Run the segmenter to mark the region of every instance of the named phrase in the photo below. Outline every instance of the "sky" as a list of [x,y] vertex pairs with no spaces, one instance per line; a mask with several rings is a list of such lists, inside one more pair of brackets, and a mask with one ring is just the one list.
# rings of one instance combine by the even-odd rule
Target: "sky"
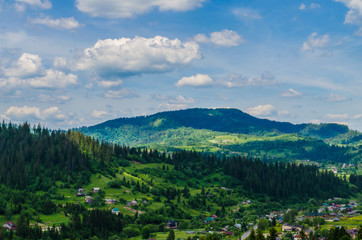
[[0,118],[7,122],[40,124],[52,129],[64,129],[97,124],[110,119],[152,114],[156,112],[198,107],[205,108],[236,108],[260,118],[297,123],[310,123],[333,122],[346,124],[352,129],[362,131],[362,0],[315,0],[311,1],[261,0],[85,0],[0,0]]

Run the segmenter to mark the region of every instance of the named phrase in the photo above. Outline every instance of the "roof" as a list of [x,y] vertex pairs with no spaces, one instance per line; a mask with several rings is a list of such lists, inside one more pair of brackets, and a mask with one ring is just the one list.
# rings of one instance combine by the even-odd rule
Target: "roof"
[[117,208],[113,208],[112,211],[119,211],[119,209]]

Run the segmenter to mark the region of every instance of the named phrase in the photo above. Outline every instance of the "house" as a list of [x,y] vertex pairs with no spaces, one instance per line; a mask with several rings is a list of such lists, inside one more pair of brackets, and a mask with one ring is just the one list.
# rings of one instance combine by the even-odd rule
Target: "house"
[[105,199],[105,204],[113,204],[117,203],[117,200],[115,199]]
[[286,223],[282,225],[282,231],[301,231],[302,227],[301,229],[301,226],[291,225],[289,225]]
[[77,192],[76,196],[80,197],[85,196],[85,193],[83,192]]
[[215,219],[212,217],[208,217],[210,218],[205,219],[205,223],[207,224],[210,223],[215,222]]
[[167,223],[166,228],[171,229],[177,229],[177,222],[173,220],[169,220]]
[[120,211],[119,210],[118,208],[113,208],[112,211],[112,213],[118,215]]
[[347,230],[347,232],[352,239],[355,239],[358,234],[358,230],[356,229],[349,229],[351,230]]
[[138,202],[134,200],[133,201],[127,202],[127,204],[125,205],[129,206],[133,206],[138,204]]
[[4,228],[9,231],[11,230],[15,230],[16,228],[16,224],[15,226],[14,222],[9,221],[4,224],[3,225]]
[[87,203],[91,203],[92,201],[92,197],[90,196],[86,196],[85,199],[86,204]]
[[236,224],[234,225],[237,229],[241,229],[242,225],[240,224]]
[[94,187],[93,189],[92,187],[92,192],[95,193],[96,193],[101,189],[98,187]]

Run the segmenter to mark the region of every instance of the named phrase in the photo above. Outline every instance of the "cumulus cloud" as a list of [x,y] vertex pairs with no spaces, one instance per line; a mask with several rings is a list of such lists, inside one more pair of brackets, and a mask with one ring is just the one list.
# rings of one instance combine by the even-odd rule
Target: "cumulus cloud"
[[302,47],[301,50],[304,51],[312,51],[318,48],[322,48],[327,46],[330,41],[330,38],[328,34],[325,34],[321,36],[317,33],[315,32],[311,34],[310,34],[307,41],[304,42]]
[[120,80],[112,81],[100,81],[98,82],[98,86],[105,88],[109,88],[118,87],[123,84],[123,81],[119,79]]
[[18,60],[18,61],[14,62],[10,68],[3,68],[2,71],[4,76],[7,77],[20,77],[18,78],[27,77],[38,76],[43,74],[44,73],[44,69],[43,67],[41,58],[37,55],[35,55],[27,53],[23,53]]
[[269,116],[276,113],[276,111],[275,107],[270,104],[265,104],[267,105],[259,105],[255,107],[250,108],[246,111],[250,114],[254,116]]
[[259,13],[255,10],[250,8],[237,8],[232,10],[233,15],[243,20],[247,20],[250,19],[255,20],[260,19],[262,18]]
[[289,90],[281,93],[280,92],[280,96],[284,97],[288,97],[288,98],[292,97],[296,97],[304,95],[302,93],[295,90],[291,88],[289,89],[287,89]]
[[72,17],[66,18],[52,19],[49,17],[45,17],[43,18],[32,19],[30,23],[44,25],[53,28],[58,29],[62,29],[71,30],[79,28],[81,25],[79,22]]
[[104,111],[102,111],[94,110],[91,115],[92,117],[97,118],[102,118],[108,115],[108,112]]
[[63,58],[58,58],[55,63],[56,66],[66,66],[74,71],[81,70],[95,71],[99,75],[108,77],[115,76],[127,76],[145,73],[166,72],[171,71],[180,66],[186,65],[196,59],[200,59],[201,55],[198,44],[194,42],[182,42],[177,39],[171,40],[165,37],[157,36],[153,38],[136,37],[132,39],[128,38],[100,40],[92,47],[86,49],[75,58],[67,61]]
[[356,32],[357,35],[362,35],[362,1],[360,0],[335,0],[336,2],[340,2],[344,4],[349,10],[346,14],[344,23],[347,24],[353,24],[358,26],[360,28]]
[[94,17],[117,18],[129,18],[146,13],[150,11],[154,8],[158,8],[160,12],[161,11],[174,11],[179,12],[192,10],[201,7],[204,0],[141,0],[105,0],[101,1],[95,0],[76,0],[76,6],[79,10],[88,14]]
[[76,75],[72,74],[66,74],[60,71],[52,69],[48,69],[50,70],[46,70],[46,74],[44,76],[27,79],[26,81],[31,87],[38,88],[64,88],[68,86],[69,85],[74,85],[78,84],[77,77]]
[[217,46],[222,47],[234,47],[246,42],[241,35],[234,31],[225,29],[225,30],[218,32],[212,32],[208,38],[205,34],[199,34],[194,37],[194,38],[196,42],[205,43],[211,43]]
[[258,86],[264,86],[276,84],[275,76],[271,73],[269,72],[265,72],[259,76],[255,77],[248,77],[238,74],[232,74],[222,79],[219,79],[216,84],[231,88],[236,87]]
[[108,98],[115,99],[132,98],[137,97],[137,94],[132,91],[128,90],[123,88],[124,89],[116,90],[109,90],[105,93],[105,97]]
[[77,84],[77,76],[73,74],[66,74],[60,71],[52,69],[47,69],[43,66],[41,58],[37,55],[27,53],[23,53],[18,60],[12,63],[10,67],[4,67],[0,68],[0,87],[16,87],[20,86],[24,87],[28,86],[36,88],[64,88],[69,85],[73,85]]
[[16,4],[15,5],[17,11],[24,11],[26,5],[35,8],[46,9],[50,9],[52,6],[51,2],[48,0],[15,0]]
[[43,110],[39,110],[41,109],[37,107],[33,107],[23,106],[24,107],[11,106],[6,110],[5,114],[9,119],[17,121],[38,120],[47,120],[62,121],[66,119],[66,115],[62,114],[58,107],[51,107]]
[[213,79],[209,76],[205,74],[196,74],[196,75],[188,77],[183,77],[174,85],[178,87],[185,86],[199,87],[208,86],[212,85],[214,83]]

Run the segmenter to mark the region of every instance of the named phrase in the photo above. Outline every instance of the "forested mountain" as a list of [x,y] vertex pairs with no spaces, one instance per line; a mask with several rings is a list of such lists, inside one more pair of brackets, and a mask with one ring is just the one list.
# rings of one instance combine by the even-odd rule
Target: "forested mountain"
[[[3,123],[0,127],[0,219],[9,221],[16,218],[16,236],[0,227],[0,239],[65,239],[69,238],[90,239],[95,236],[101,239],[108,239],[112,236],[120,236],[124,239],[142,235],[146,240],[152,232],[166,232],[165,225],[171,219],[178,220],[180,229],[196,229],[205,228],[205,219],[213,213],[219,217],[216,229],[242,218],[245,223],[256,220],[262,214],[296,204],[302,204],[310,200],[323,200],[337,196],[348,198],[355,195],[360,187],[358,176],[353,176],[348,184],[347,179],[325,171],[321,172],[314,166],[274,161],[264,161],[242,156],[232,156],[194,151],[179,150],[175,151],[159,151],[155,149],[130,147],[116,144],[112,144],[89,137],[78,131],[53,131],[38,126],[30,127],[27,123],[16,125]],[[58,225],[45,229],[40,227],[43,221],[46,225],[50,218]],[[245,207],[240,203],[251,198],[255,203]],[[136,200],[139,204],[135,206],[129,206],[127,202]],[[247,224],[238,231],[238,235],[246,230]],[[117,215],[112,213],[113,209],[123,210]],[[85,202],[84,196],[91,197],[91,202]],[[115,201],[109,205],[105,203],[111,199]],[[92,191],[97,188],[98,192]]]
[[94,126],[79,128],[83,133],[109,142],[134,146],[144,146],[156,148],[163,150],[194,149],[199,151],[223,154],[238,154],[266,159],[292,160],[301,159],[308,159],[317,161],[352,162],[358,162],[362,153],[355,147],[362,144],[362,134],[356,131],[349,130],[348,126],[337,124],[294,124],[286,122],[280,122],[257,118],[236,109],[196,109],[191,109],[158,113],[153,115],[130,118],[121,118],[108,121]]

